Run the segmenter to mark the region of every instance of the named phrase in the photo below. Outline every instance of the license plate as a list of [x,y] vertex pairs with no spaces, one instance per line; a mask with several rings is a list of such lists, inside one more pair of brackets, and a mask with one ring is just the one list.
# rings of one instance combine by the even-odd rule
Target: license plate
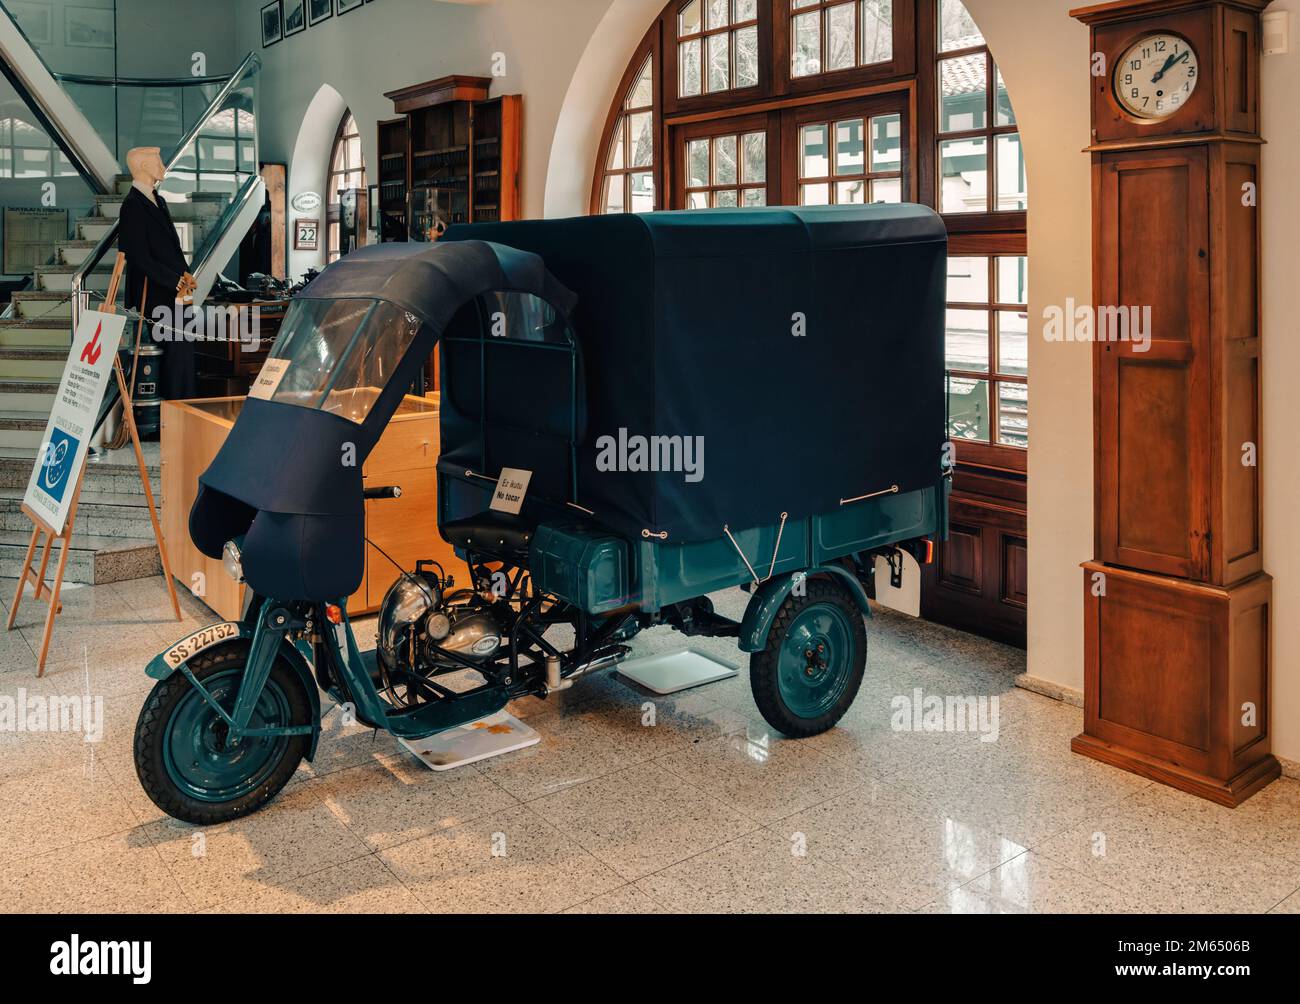
[[240,625],[236,622],[222,622],[203,628],[180,640],[164,653],[164,659],[170,668],[175,669],[198,653],[221,642],[238,637],[240,632]]

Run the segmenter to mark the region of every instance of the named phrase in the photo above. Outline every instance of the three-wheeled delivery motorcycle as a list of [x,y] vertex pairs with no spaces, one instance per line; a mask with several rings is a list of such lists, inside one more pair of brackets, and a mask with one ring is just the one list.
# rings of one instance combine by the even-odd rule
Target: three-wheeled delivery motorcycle
[[[804,738],[832,728],[856,697],[866,665],[866,625],[876,556],[909,551],[924,561],[947,530],[944,375],[946,232],[937,215],[922,206],[719,210],[452,227],[437,244],[388,244],[363,248],[330,266],[294,300],[264,368],[222,449],[202,477],[188,526],[195,545],[248,585],[243,619],[211,625],[158,654],[145,671],[157,681],[140,714],[133,748],[139,780],[156,805],[183,821],[213,823],[252,812],[271,799],[318,746],[322,692],[367,725],[413,740],[483,718],[523,695],[547,696],[623,659],[637,631],[664,624],[690,635],[734,637],[749,654],[753,696],[766,721],[785,735]],[[360,652],[345,605],[363,577],[366,500],[396,497],[401,485],[364,486],[361,465],[436,346],[441,377],[437,528],[471,570],[460,584],[432,561],[400,574],[380,607],[377,650]],[[707,594],[739,585],[751,592],[742,622],[715,613]]]

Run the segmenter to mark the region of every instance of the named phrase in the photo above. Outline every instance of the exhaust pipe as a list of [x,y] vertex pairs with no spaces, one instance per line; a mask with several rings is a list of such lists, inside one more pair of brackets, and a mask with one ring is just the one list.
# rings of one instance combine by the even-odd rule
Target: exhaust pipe
[[555,656],[548,656],[545,661],[546,679],[545,689],[548,696],[552,693],[569,689],[577,678],[608,668],[623,662],[632,651],[628,646],[619,645],[613,647],[594,659],[577,667],[567,676],[561,677],[561,660]]

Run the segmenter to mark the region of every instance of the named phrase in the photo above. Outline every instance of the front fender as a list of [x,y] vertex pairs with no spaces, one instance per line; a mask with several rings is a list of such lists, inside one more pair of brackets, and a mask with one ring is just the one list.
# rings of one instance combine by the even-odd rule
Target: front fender
[[[226,632],[208,642],[197,642],[178,659],[167,657],[177,646],[172,646],[155,656],[145,667],[145,674],[154,680],[165,680],[184,666],[188,676],[188,664],[199,654],[217,645],[240,639],[252,640],[255,625],[245,622],[224,621],[210,626],[210,628],[227,628]],[[293,643],[284,638],[280,644],[278,654],[283,656],[298,674],[310,701],[312,713],[312,733],[307,759],[313,761],[320,734],[321,710],[319,689],[310,667],[310,649],[307,642]],[[191,635],[187,642],[197,636]]]
[[838,565],[822,565],[802,571],[776,577],[762,584],[751,598],[741,623],[738,643],[742,651],[753,653],[765,649],[770,629],[779,609],[800,579],[825,574],[838,577],[850,592],[865,616],[871,617],[870,603],[865,590],[858,578],[847,569]]

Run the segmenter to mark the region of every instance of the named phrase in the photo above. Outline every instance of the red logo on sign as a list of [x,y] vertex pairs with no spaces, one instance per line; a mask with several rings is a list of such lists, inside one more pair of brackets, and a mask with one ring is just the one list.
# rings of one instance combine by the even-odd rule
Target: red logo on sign
[[102,322],[100,322],[93,337],[87,344],[83,350],[80,357],[80,361],[89,363],[92,367],[97,363],[102,351],[102,347],[97,343],[102,329]]

